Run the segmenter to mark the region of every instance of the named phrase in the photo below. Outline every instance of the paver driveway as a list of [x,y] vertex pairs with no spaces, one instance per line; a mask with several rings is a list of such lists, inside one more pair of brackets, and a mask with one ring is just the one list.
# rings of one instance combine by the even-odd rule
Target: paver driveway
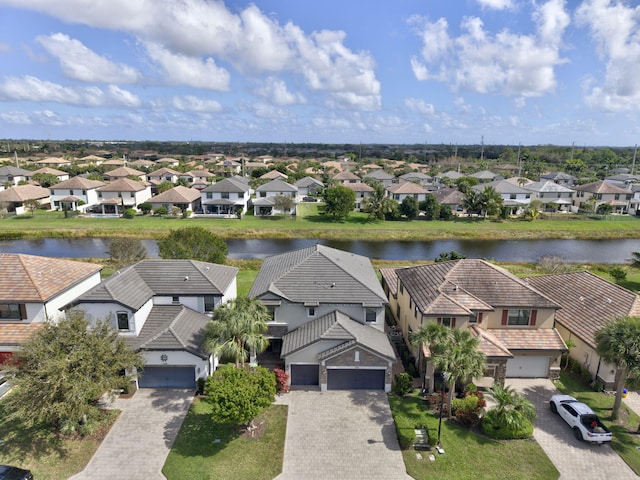
[[612,449],[609,445],[593,445],[576,440],[571,429],[559,416],[552,413],[549,408],[549,400],[553,394],[560,393],[549,379],[507,379],[506,384],[511,386],[524,395],[536,406],[537,416],[534,427],[534,437],[559,471],[561,480],[584,479],[607,479],[614,480],[639,479],[636,475]]
[[382,392],[364,391],[293,391],[279,398],[278,402],[289,404],[283,471],[275,480],[298,480],[305,479],[324,480],[349,480],[372,479],[399,480],[412,479],[405,472],[405,468],[386,394]]
[[71,478],[75,480],[125,479],[130,480],[162,480],[166,478],[160,472],[192,401],[194,392],[190,390],[152,389],[139,389],[131,399],[116,399],[112,408],[122,409],[122,413],[84,470]]

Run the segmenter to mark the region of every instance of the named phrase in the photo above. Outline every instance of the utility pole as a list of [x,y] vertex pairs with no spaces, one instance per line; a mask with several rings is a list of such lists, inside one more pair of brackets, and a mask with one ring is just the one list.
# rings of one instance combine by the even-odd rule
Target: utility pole
[[481,154],[480,161],[482,162],[484,159],[484,136],[481,136]]
[[517,158],[518,172],[518,177],[522,176],[521,175],[522,166],[521,163],[521,155],[520,157],[521,151],[521,144],[519,141]]
[[637,143],[634,148],[634,153],[632,163],[631,172],[630,172],[633,176],[634,172],[635,166],[637,154]]

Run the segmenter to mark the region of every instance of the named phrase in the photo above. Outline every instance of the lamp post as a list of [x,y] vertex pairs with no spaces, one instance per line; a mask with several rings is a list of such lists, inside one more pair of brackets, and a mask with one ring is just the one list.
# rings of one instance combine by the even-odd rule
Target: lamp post
[[441,431],[443,412],[444,404],[445,390],[447,378],[448,377],[447,373],[442,373],[442,386],[441,399],[440,410],[438,430],[437,449],[440,454],[444,453],[441,447]]

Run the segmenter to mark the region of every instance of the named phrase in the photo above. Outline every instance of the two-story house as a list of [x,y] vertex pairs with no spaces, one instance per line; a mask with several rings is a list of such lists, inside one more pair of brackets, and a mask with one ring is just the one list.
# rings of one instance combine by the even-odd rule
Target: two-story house
[[64,314],[63,307],[71,301],[100,283],[100,272],[103,267],[97,264],[21,254],[0,254],[0,364],[9,359],[25,340],[46,321],[57,322]]
[[367,184],[359,182],[357,183],[348,183],[340,185],[354,191],[355,195],[355,201],[354,210],[361,211],[364,206],[365,199],[374,195],[375,189]]
[[152,206],[153,209],[164,207],[169,211],[173,207],[178,207],[184,212],[190,211],[191,213],[201,210],[201,192],[194,188],[190,188],[179,185],[168,190],[153,196],[148,201]]
[[505,180],[498,180],[485,183],[481,183],[471,188],[479,193],[483,192],[486,188],[492,187],[503,199],[503,205],[510,208],[510,214],[515,215],[522,213],[523,209],[530,203],[532,196],[532,192],[523,187],[513,184]]
[[137,208],[138,205],[145,202],[151,198],[151,189],[149,183],[136,181],[129,178],[121,178],[97,188],[98,196],[98,207],[102,214],[122,214],[124,209],[131,208]]
[[24,203],[31,201],[36,201],[43,208],[50,209],[50,191],[46,188],[35,185],[28,184],[26,185],[19,185],[0,191],[0,205],[9,212],[13,212],[19,215],[25,213],[27,210]]
[[250,187],[248,183],[236,177],[224,179],[209,186],[201,190],[201,201],[203,213],[205,214],[221,216],[240,216],[246,213],[250,200]]
[[146,173],[129,167],[123,166],[106,172],[104,174],[104,178],[108,181],[114,181],[121,178],[135,178],[141,181],[146,180]]
[[575,191],[567,186],[558,184],[551,180],[544,180],[542,181],[529,183],[523,186],[526,190],[530,190],[533,194],[533,199],[538,200],[542,203],[544,210],[551,211],[557,211],[568,212],[573,202],[573,196]]
[[[411,346],[411,334],[430,321],[452,328],[466,328],[480,340],[480,349],[486,356],[487,369],[484,376],[493,377],[494,382],[501,383],[508,377],[539,377],[548,378],[559,370],[560,355],[567,348],[554,326],[555,312],[559,308],[558,304],[506,270],[482,260],[472,258],[407,268],[381,268],[384,289],[389,298],[391,311],[407,344]],[[427,390],[433,391],[435,372],[429,357],[428,347],[412,346]]]
[[343,185],[360,183],[362,180],[355,174],[350,171],[346,170],[338,173],[331,178],[334,183]]
[[[253,202],[255,215],[260,216],[289,213],[295,213],[297,198],[298,188],[280,179],[275,179],[262,185],[256,189],[256,198]],[[279,205],[277,200],[279,196],[291,199],[291,208],[285,208]]]
[[130,346],[141,351],[146,361],[142,374],[137,380],[141,388],[195,388],[197,378],[205,378],[213,372],[217,362],[203,346],[203,335],[205,326],[211,319],[212,312],[218,305],[236,297],[236,284],[237,268],[192,260],[143,260],[119,271],[74,300],[68,307],[84,311],[89,319],[108,319]]
[[24,175],[28,181],[33,181],[34,175],[42,174],[53,175],[57,177],[57,181],[60,182],[67,180],[70,178],[69,174],[66,172],[48,167],[44,167],[39,169],[38,169],[28,173]]
[[386,298],[369,258],[319,245],[266,258],[250,291],[249,297],[258,299],[272,312],[268,333],[271,351],[281,354],[292,385],[317,385],[321,390],[334,389],[377,389],[390,391],[392,379],[391,371],[395,358],[395,353],[384,330]]
[[573,206],[579,210],[592,208],[595,212],[601,204],[606,204],[611,205],[614,213],[624,214],[628,213],[630,202],[633,197],[633,192],[629,190],[604,181],[598,181],[574,187],[575,193]]
[[428,192],[423,186],[412,182],[403,181],[403,182],[391,184],[385,188],[388,196],[399,203],[403,202],[405,198],[413,198],[420,202],[424,201]]
[[5,186],[15,186],[19,184],[19,182],[28,180],[31,173],[30,171],[14,166],[9,165],[0,167],[0,185]]
[[324,188],[324,184],[319,180],[315,178],[309,176],[305,176],[294,183],[298,190],[298,201],[302,200],[305,197],[312,196],[314,197],[320,193]]
[[367,179],[376,181],[381,183],[385,187],[389,186],[396,180],[394,175],[387,172],[382,169],[377,169],[363,175],[363,180],[367,180]]
[[101,181],[92,180],[77,176],[49,187],[51,195],[52,208],[63,210],[77,210],[84,211],[98,204],[99,200],[98,189],[106,184]]
[[146,180],[154,185],[157,185],[163,182],[176,183],[181,175],[181,173],[175,170],[168,168],[164,167],[148,173],[146,177]]

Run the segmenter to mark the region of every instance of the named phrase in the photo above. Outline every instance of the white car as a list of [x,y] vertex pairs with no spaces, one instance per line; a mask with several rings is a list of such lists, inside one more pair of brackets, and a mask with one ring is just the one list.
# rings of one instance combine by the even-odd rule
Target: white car
[[571,396],[567,395],[553,395],[550,401],[550,408],[553,413],[557,414],[573,429],[574,435],[578,440],[600,444],[611,441],[612,435],[608,428],[604,425],[590,407]]

